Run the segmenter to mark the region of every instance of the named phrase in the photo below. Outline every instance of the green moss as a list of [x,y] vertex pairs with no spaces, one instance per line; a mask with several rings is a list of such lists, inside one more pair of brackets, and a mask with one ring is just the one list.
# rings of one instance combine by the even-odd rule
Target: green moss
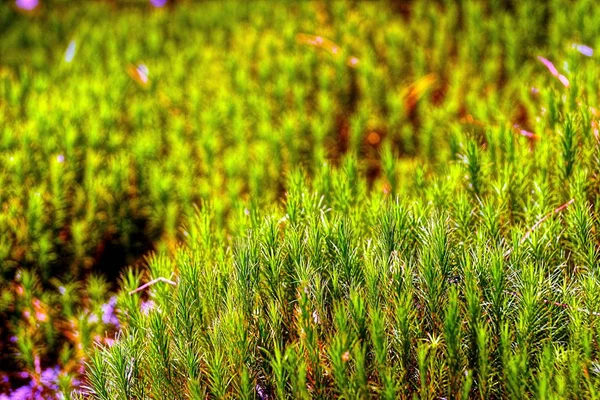
[[[7,3],[0,6],[0,346],[2,364],[19,365],[36,381],[41,368],[58,363],[65,372],[59,387],[67,392],[82,360],[88,360],[87,384],[96,398],[157,398],[348,397],[594,397],[597,391],[598,231],[598,76],[596,58],[580,54],[571,44],[598,45],[600,9],[591,0],[540,2],[413,2],[406,6],[377,2],[181,2],[164,10],[152,9],[146,2],[74,5],[48,0],[35,13],[20,13]],[[93,343],[110,344],[118,319],[121,331],[114,345],[95,349]],[[537,57],[551,60],[559,71],[554,75]],[[144,282],[164,278],[145,290],[130,294]],[[64,56],[74,42],[73,60]]]

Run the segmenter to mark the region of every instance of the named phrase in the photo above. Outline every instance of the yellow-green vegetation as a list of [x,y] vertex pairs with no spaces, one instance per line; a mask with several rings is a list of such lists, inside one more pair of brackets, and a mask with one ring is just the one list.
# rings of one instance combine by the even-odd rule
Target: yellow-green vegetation
[[44,397],[83,386],[87,395],[99,399],[161,398],[481,398],[594,398],[600,389],[599,181],[598,105],[600,69],[594,50],[600,36],[600,8],[592,1],[416,1],[398,5],[387,2],[185,2],[156,10],[145,2],[77,3],[49,2],[28,13],[4,3],[0,8],[0,360],[11,383],[25,376],[34,392]]

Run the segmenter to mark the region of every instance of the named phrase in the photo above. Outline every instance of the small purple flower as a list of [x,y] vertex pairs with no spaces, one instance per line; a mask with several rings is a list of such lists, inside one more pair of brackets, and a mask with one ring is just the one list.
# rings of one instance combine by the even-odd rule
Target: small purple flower
[[15,0],[15,5],[19,8],[27,11],[31,11],[35,9],[39,4],[39,0]]
[[143,301],[141,304],[141,312],[145,315],[146,315],[152,310],[155,308],[155,304],[153,300],[149,300],[147,301]]
[[136,69],[137,72],[139,77],[144,84],[146,84],[148,81],[149,70],[145,64],[139,64]]
[[48,368],[42,371],[40,378],[41,383],[46,387],[52,390],[58,390],[58,379],[61,371],[58,365],[52,368]]
[[161,8],[165,6],[168,0],[150,0],[151,5],[157,8]]
[[102,316],[102,320],[104,324],[111,324],[119,328],[119,322],[117,317],[115,313],[116,299],[116,295],[110,298],[108,303],[102,305],[102,310],[103,314]]
[[8,395],[10,396],[4,397],[8,400],[26,400],[36,398],[35,396],[37,391],[36,389],[29,385],[27,385],[19,388],[13,391]]
[[73,39],[69,44],[65,53],[64,60],[65,58],[65,62],[70,63],[73,59],[75,55],[76,49],[76,43]]
[[[65,155],[59,154],[56,159],[58,163],[63,163],[65,159],[64,156]],[[64,294],[65,290],[65,288],[61,286],[59,289],[61,292],[61,294]]]
[[572,47],[582,54],[588,57],[592,57],[594,52],[594,50],[590,47],[586,45],[580,44],[573,44]]

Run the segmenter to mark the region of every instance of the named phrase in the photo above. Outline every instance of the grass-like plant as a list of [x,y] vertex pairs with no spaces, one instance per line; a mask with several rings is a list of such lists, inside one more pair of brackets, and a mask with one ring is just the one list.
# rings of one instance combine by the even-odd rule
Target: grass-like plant
[[406,6],[380,2],[223,3],[182,1],[157,10],[144,1],[73,4],[48,0],[29,12],[7,3],[0,5],[0,337],[1,386],[28,383],[31,396],[73,395],[69,389],[83,385],[94,398],[472,398],[594,398],[598,392],[598,295],[600,162],[597,61],[592,49],[598,45],[600,9],[591,0],[540,2],[415,1]]
[[[436,179],[426,181],[422,195],[392,196],[358,187],[359,204],[324,205],[314,182],[339,179],[346,170],[330,170],[312,180],[299,180],[297,172],[289,177],[286,204],[257,219],[245,214],[239,221],[246,233],[227,239],[215,221],[213,208],[206,204],[193,220],[184,245],[172,253],[171,269],[159,266],[168,255],[162,252],[150,259],[147,280],[174,275],[173,285],[158,281],[142,292],[131,293],[141,281],[126,281],[121,296],[124,335],[113,345],[96,349],[99,362],[90,363],[90,393],[99,398],[159,397],[169,389],[175,397],[197,398],[198,394],[221,398],[280,398],[345,397],[421,398],[594,397],[600,383],[596,369],[598,303],[587,298],[597,292],[597,219],[586,195],[545,211],[536,202],[545,195],[533,193],[530,203],[490,208],[485,203],[501,200],[501,192],[491,187],[493,179],[483,180],[481,188],[486,197],[473,196],[469,165],[459,161],[447,167],[462,171],[448,196],[466,199],[442,208],[427,200],[438,189]],[[517,147],[531,156],[513,159],[517,171],[541,161],[527,146],[527,140],[517,138]],[[503,185],[512,178],[499,169],[486,171]],[[470,232],[459,228],[466,207],[470,210]],[[141,297],[155,305],[145,314],[140,314]],[[490,155],[485,149],[477,150],[483,165],[488,164]],[[551,184],[565,181],[559,172],[546,179]],[[583,171],[591,160],[577,158],[577,170]],[[527,180],[531,188],[540,184],[533,173]],[[521,222],[510,222],[511,214],[520,215]],[[132,371],[128,381],[120,371]]]

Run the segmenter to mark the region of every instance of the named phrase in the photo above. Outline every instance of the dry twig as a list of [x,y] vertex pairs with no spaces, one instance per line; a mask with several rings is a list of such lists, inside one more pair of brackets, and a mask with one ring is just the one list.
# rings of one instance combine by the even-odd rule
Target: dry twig
[[163,277],[159,277],[155,279],[129,292],[129,296],[143,290],[150,286],[156,284],[154,283],[163,282],[175,286],[176,284],[177,283],[169,279]]

